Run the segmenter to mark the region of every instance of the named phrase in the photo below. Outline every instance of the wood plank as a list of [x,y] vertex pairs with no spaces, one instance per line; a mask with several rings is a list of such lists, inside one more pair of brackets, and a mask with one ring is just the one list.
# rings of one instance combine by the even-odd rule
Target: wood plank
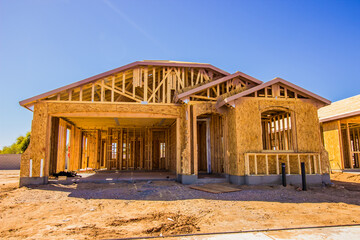
[[[152,94],[155,94],[155,89],[156,75],[156,70],[154,66],[153,69],[153,80],[152,87],[153,85],[152,90]],[[155,103],[155,97],[153,97],[153,103]],[[150,99],[149,100],[150,102]]]
[[289,160],[290,156],[289,154],[285,155],[287,156],[287,164],[288,174],[292,173],[290,171],[290,158]]
[[228,185],[222,184],[204,184],[206,185],[196,186],[192,186],[189,188],[202,191],[216,194],[220,193],[224,193],[241,191],[241,189],[239,188]]
[[259,174],[258,173],[257,168],[257,156],[258,155],[254,154],[254,163],[255,175]]
[[197,138],[197,117],[195,108],[192,108],[193,112],[193,146],[193,152],[194,170],[194,174],[197,175],[198,175],[198,159]]
[[147,66],[144,70],[144,101],[147,102],[148,100],[148,68]]
[[83,97],[83,88],[81,85],[80,90],[79,97],[79,101],[82,101]]
[[265,159],[266,169],[266,175],[269,175],[269,168],[268,159],[268,155],[265,155]]
[[348,122],[346,122],[346,126],[347,136],[348,145],[349,161],[351,169],[353,169],[352,153],[351,145],[350,134]]
[[115,80],[115,76],[112,77],[112,82],[111,97],[111,102],[114,102],[114,94]]
[[123,77],[122,80],[122,92],[125,93],[125,89],[126,83],[125,84],[126,80],[126,77],[125,72],[123,72],[122,77]]
[[100,101],[103,102],[105,97],[104,94],[105,96],[104,91],[104,87],[105,83],[104,85],[104,79],[101,80],[101,84],[100,87],[101,85],[101,90]]

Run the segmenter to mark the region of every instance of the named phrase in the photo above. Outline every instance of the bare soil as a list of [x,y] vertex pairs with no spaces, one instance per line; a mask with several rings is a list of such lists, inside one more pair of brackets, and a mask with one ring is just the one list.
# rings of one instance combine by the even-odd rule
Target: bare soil
[[219,194],[214,194],[191,189],[187,186],[171,181],[103,184],[85,183],[67,185],[53,184],[38,186],[17,188],[17,183],[14,179],[14,173],[0,170],[0,237],[5,239],[94,239],[153,236],[168,236],[176,234],[219,232],[279,228],[360,224],[360,180],[356,177],[351,177],[355,182],[342,181],[347,175],[334,175],[335,184],[331,186],[312,187],[305,192],[294,186],[259,187],[239,186],[243,191]]

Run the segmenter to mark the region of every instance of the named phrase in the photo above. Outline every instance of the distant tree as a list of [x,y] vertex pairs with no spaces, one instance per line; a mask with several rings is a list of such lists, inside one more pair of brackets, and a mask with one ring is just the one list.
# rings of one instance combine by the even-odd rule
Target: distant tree
[[30,143],[30,132],[28,132],[25,136],[21,136],[17,138],[15,143],[14,143],[10,146],[4,146],[2,150],[0,150],[0,154],[20,154],[24,152],[26,150]]
[[17,138],[17,142],[16,142],[19,147],[21,151],[21,153],[25,152],[25,151],[29,145],[30,143],[30,132],[29,132],[24,136],[26,137],[20,136],[22,137]]

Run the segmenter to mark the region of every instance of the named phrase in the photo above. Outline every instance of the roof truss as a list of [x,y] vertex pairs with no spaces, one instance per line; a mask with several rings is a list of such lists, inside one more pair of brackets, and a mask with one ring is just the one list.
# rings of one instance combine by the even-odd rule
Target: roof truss
[[217,107],[220,107],[224,105],[232,105],[232,102],[238,98],[243,97],[267,98],[284,99],[311,99],[316,101],[322,106],[330,104],[330,101],[302,88],[283,79],[279,78],[276,78],[268,82],[246,90],[228,97],[224,98],[218,100]]

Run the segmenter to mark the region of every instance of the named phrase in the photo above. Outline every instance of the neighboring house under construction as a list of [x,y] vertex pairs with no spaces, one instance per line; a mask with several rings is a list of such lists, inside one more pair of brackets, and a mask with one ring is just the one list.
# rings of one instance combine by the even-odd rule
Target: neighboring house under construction
[[360,162],[360,95],[352,97],[335,102],[328,106],[319,109],[318,113],[320,119],[324,145],[329,154],[329,158],[331,170],[358,169],[360,168],[359,160]]

